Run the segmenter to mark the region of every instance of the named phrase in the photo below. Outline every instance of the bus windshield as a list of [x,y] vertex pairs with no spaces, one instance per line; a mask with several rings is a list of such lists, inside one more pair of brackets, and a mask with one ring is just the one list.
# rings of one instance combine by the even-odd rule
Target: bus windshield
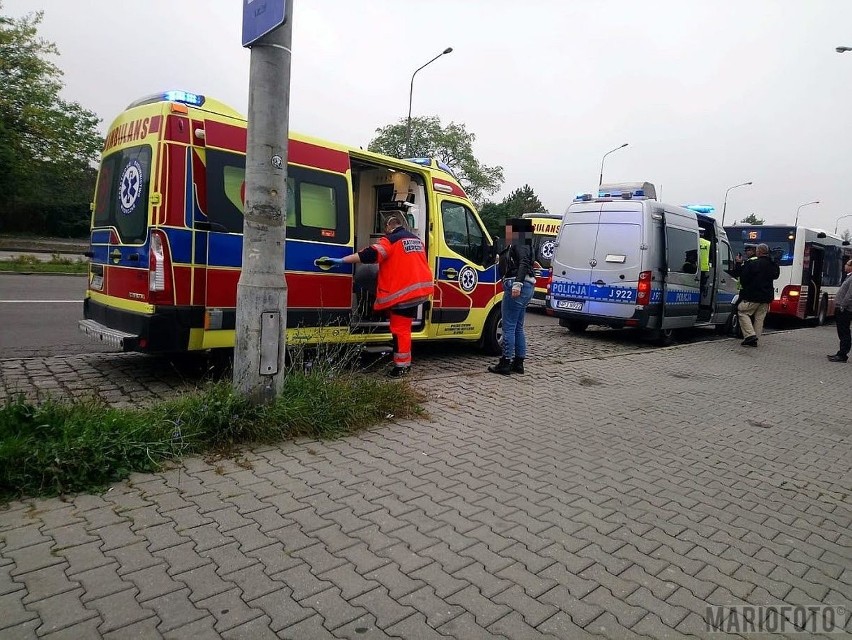
[[795,229],[791,227],[735,226],[737,227],[726,227],[726,232],[734,255],[744,255],[744,244],[768,244],[772,258],[779,266],[787,266],[792,265],[795,240]]

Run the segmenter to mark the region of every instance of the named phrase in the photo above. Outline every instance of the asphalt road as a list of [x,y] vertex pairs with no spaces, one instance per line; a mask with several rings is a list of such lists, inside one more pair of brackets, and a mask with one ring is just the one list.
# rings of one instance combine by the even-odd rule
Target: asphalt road
[[0,358],[44,357],[58,355],[69,355],[108,351],[107,347],[97,344],[78,331],[76,322],[82,318],[83,298],[86,285],[86,276],[21,275],[0,273]]
[[[85,276],[71,276],[0,274],[0,359],[61,356],[93,353],[114,352],[110,347],[95,342],[78,331],[77,323],[82,317],[82,302],[86,284]],[[537,310],[527,313],[528,339],[531,357],[569,357],[582,345],[595,353],[626,348],[640,349],[653,348],[654,344],[645,340],[635,331],[591,327],[580,342],[552,318]],[[472,345],[454,345],[448,348],[446,343],[416,345],[415,358],[424,364],[431,362],[440,371],[448,353],[453,355],[452,370],[456,369],[463,359],[480,362],[482,353]],[[678,344],[700,342],[719,338],[714,331],[704,328],[680,332],[675,339]],[[560,337],[556,343],[540,341],[535,336],[551,335]],[[779,327],[778,323],[770,321],[767,326],[768,332]],[[554,343],[559,346],[554,354]]]

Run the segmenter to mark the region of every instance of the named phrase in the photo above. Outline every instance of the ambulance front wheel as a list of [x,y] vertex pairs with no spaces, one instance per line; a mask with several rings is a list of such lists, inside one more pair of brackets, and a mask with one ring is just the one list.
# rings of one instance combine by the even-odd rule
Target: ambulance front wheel
[[500,305],[496,305],[490,313],[485,323],[480,344],[484,352],[490,355],[498,355],[502,354],[503,332],[502,317]]

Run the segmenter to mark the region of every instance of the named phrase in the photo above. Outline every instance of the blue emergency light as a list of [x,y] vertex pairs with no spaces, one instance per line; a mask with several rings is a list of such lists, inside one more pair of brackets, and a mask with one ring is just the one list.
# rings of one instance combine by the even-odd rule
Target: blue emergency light
[[684,205],[684,208],[694,211],[698,213],[707,214],[711,214],[715,212],[715,208],[711,205]]
[[577,193],[574,198],[574,202],[587,202],[592,201],[593,197],[591,193]]
[[167,101],[183,103],[199,107],[205,102],[205,97],[201,95],[179,90],[171,90],[173,91],[168,91],[163,94],[163,99]]

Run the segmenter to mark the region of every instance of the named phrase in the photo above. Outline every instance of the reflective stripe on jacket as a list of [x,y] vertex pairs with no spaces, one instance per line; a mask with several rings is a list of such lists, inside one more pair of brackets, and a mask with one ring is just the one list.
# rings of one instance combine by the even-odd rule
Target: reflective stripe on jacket
[[409,307],[426,301],[432,296],[434,288],[434,278],[428,263],[424,245],[420,238],[403,228],[399,227],[373,245],[372,249],[376,252],[376,259],[380,266],[378,275],[376,301],[373,308],[377,311],[398,307]]

